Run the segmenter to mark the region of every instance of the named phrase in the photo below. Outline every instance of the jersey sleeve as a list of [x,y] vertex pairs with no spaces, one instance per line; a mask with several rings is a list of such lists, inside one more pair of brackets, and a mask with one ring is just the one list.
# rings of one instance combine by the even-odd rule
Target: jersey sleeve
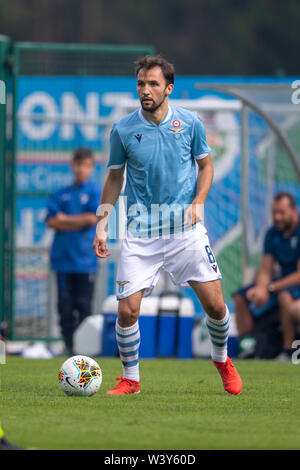
[[192,153],[193,157],[197,160],[200,160],[204,158],[208,155],[210,154],[211,150],[207,143],[206,138],[204,127],[202,122],[198,116],[196,116],[194,123],[192,139]]
[[264,241],[264,245],[263,254],[266,255],[272,255],[274,254],[273,239],[273,233],[272,229],[269,229],[266,234]]
[[117,169],[121,168],[125,165],[126,161],[126,151],[123,143],[119,133],[117,129],[116,125],[114,125],[111,132],[110,137],[110,154],[109,161],[107,166],[112,169]]
[[49,218],[54,217],[55,217],[58,212],[61,212],[61,210],[59,198],[57,193],[53,193],[55,194],[51,195],[48,201],[47,206],[45,219],[45,223]]

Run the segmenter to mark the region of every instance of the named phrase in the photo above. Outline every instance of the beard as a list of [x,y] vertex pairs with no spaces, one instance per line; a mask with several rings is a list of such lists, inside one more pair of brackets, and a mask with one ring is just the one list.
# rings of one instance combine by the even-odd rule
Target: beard
[[275,222],[274,225],[276,229],[283,232],[287,232],[291,230],[293,226],[293,220],[291,219],[289,220],[284,222],[278,223]]
[[163,104],[165,100],[167,95],[165,95],[162,100],[158,103],[157,104],[154,100],[150,100],[152,101],[152,104],[150,105],[143,103],[143,99],[140,99],[141,105],[143,110],[148,112],[153,113]]

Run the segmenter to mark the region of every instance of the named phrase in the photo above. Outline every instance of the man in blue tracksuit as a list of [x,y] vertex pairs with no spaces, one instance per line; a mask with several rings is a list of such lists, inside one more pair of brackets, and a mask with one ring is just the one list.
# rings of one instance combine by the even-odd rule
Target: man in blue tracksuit
[[97,259],[92,248],[97,218],[95,214],[100,198],[100,189],[93,183],[88,180],[94,169],[94,162],[92,152],[87,148],[78,148],[73,155],[72,168],[74,175],[74,183],[63,188],[54,193],[49,199],[46,218],[47,226],[55,230],[55,235],[51,250],[51,268],[56,272],[58,292],[58,309],[62,334],[65,344],[67,354],[73,354],[73,334],[75,329],[82,320],[91,313],[91,303],[97,266]]

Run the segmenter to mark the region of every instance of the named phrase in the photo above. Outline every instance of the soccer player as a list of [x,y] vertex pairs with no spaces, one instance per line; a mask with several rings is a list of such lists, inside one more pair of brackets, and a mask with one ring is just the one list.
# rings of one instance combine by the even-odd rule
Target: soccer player
[[73,153],[72,168],[74,179],[72,184],[60,189],[50,197],[45,221],[48,227],[55,230],[54,240],[51,249],[51,266],[56,275],[58,291],[58,310],[62,334],[65,344],[65,354],[73,354],[73,334],[76,328],[83,319],[91,313],[91,304],[97,267],[97,260],[91,247],[95,234],[97,219],[95,212],[99,202],[100,190],[95,184],[90,181],[90,177],[94,169],[94,162],[93,155],[90,149],[81,146]]
[[[112,395],[119,394],[140,393],[139,361],[140,333],[138,319],[142,297],[150,294],[158,280],[160,268],[168,272],[176,285],[193,287],[207,314],[207,323],[212,345],[212,359],[221,376],[225,390],[232,394],[240,394],[242,387],[241,379],[227,354],[227,344],[230,316],[222,294],[221,275],[209,243],[202,220],[202,209],[212,183],[213,167],[202,123],[195,113],[179,108],[169,106],[168,99],[174,87],[174,66],[159,56],[146,56],[138,61],[136,70],[137,90],[141,104],[141,108],[114,124],[110,140],[109,174],[106,180],[97,214],[99,217],[93,246],[98,257],[103,258],[108,256],[106,229],[109,217],[122,189],[125,166],[127,171],[125,195],[127,199],[127,229],[122,245],[116,281],[116,292],[119,303],[116,325],[116,336],[123,368],[123,375],[117,385],[107,393]],[[199,169],[198,177],[196,173],[196,163]]]

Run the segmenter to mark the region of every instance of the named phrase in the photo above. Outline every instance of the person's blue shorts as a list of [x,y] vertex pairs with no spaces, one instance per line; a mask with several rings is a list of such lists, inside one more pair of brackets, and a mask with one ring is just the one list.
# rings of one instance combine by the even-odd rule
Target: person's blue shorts
[[[251,312],[254,317],[258,317],[265,313],[273,308],[278,307],[278,293],[270,294],[270,298],[266,304],[261,307],[256,307],[251,301],[250,303],[246,296],[246,291],[250,288],[256,284],[251,284],[244,287],[234,292],[233,296],[234,295],[238,294],[242,296],[249,306]],[[293,285],[282,289],[281,291],[289,291],[294,300],[300,298],[300,285]]]

